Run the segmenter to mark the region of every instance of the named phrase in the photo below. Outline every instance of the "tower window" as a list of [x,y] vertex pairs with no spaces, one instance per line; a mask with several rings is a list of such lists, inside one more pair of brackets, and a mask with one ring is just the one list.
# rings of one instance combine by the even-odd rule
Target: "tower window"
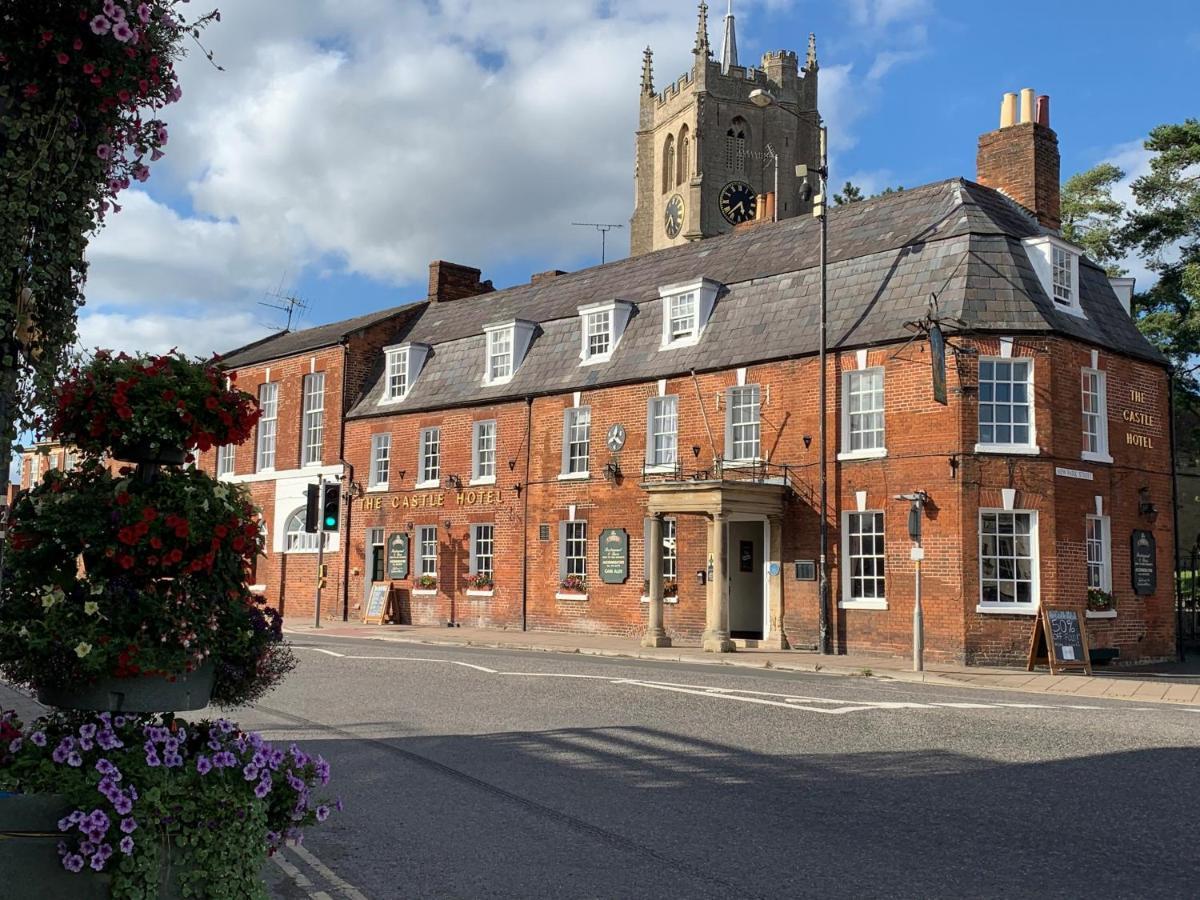
[[675,184],[675,140],[673,135],[668,135],[664,146],[663,165],[663,185],[662,189],[664,193],[668,192]]
[[727,167],[734,172],[742,173],[746,172],[747,149],[749,134],[749,129],[745,120],[738,116],[732,122],[730,128],[727,132],[725,154]]
[[678,155],[676,173],[676,184],[681,185],[690,175],[690,135],[688,126],[685,124],[681,130],[679,140]]

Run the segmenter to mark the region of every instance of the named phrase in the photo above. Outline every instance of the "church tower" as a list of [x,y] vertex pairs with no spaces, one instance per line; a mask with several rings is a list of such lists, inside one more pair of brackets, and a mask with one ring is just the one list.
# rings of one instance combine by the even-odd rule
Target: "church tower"
[[[811,208],[802,198],[795,168],[801,162],[816,170],[819,152],[817,105],[818,69],[814,37],[810,35],[806,63],[801,70],[796,53],[784,50],[764,54],[758,67],[739,66],[732,0],[729,1],[719,58],[714,59],[709,41],[707,3],[700,3],[692,69],[657,93],[654,88],[652,49],[645,49],[642,69],[639,126],[636,137],[635,208],[631,221],[631,255],[638,255],[729,231],[738,223],[755,218],[762,197],[775,191],[778,157],[778,194],[773,198],[778,219],[791,217]],[[763,91],[775,101],[764,106],[751,99],[752,92]]]

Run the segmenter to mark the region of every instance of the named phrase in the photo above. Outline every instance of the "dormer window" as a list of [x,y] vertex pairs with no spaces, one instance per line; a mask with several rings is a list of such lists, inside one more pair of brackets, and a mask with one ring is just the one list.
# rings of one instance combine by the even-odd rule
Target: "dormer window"
[[660,296],[663,300],[662,311],[662,341],[660,349],[670,349],[683,346],[691,346],[698,343],[711,313],[719,286],[717,282],[704,278],[696,282],[660,287]]
[[419,375],[431,347],[425,344],[409,343],[384,348],[385,358],[384,376],[386,381],[380,403],[398,402],[405,399]]
[[1056,309],[1080,317],[1084,316],[1079,297],[1079,249],[1053,236],[1048,235],[1024,240],[1023,244],[1044,291],[1052,300]]
[[505,384],[510,381],[520,366],[530,343],[536,323],[519,319],[504,323],[499,323],[485,326],[485,354],[484,386],[489,386]]
[[613,352],[618,345],[632,311],[632,304],[618,300],[584,306],[578,309],[581,320],[581,335],[582,341],[580,358],[583,365],[610,361]]

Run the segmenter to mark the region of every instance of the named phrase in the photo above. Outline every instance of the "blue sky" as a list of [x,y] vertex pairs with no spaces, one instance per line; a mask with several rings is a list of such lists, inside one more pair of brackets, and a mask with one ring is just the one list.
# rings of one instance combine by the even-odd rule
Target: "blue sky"
[[[195,353],[229,348],[262,335],[282,318],[257,304],[279,288],[308,302],[301,327],[422,298],[426,264],[437,257],[478,266],[501,288],[552,267],[574,269],[598,262],[599,236],[571,221],[627,222],[631,211],[633,137],[642,46],[652,44],[659,87],[688,67],[697,17],[692,0],[524,0],[520,3],[449,0],[416,4],[394,0],[245,0],[226,9],[205,40],[227,70],[220,74],[194,55],[183,67],[184,101],[172,110],[170,151],[144,190],[126,193],[123,211],[93,243],[87,306],[80,321],[84,344],[136,350],[180,346]],[[996,127],[1001,93],[1028,86],[1050,95],[1065,176],[1109,159],[1138,174],[1148,161],[1139,144],[1153,126],[1196,114],[1195,72],[1200,63],[1200,13],[1193,2],[1150,2],[1133,9],[1125,3],[1072,0],[996,4],[942,0],[735,0],[741,61],[753,63],[765,49],[804,49],[810,30],[818,34],[822,108],[831,128],[833,183],[853,179],[869,190],[974,174],[976,136]],[[625,252],[628,232],[609,234],[610,259]],[[710,12],[710,35],[718,45],[724,3]]]

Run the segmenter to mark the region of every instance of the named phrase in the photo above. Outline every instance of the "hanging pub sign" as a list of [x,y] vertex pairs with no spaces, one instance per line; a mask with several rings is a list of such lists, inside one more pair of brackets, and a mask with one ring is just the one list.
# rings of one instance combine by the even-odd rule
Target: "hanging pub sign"
[[1092,674],[1085,623],[1080,612],[1076,608],[1043,605],[1035,620],[1027,665],[1027,671],[1033,671],[1036,665],[1047,663],[1053,675],[1065,670],[1082,669],[1088,674]]
[[409,535],[405,533],[394,533],[388,539],[386,549],[387,566],[389,579],[402,580],[408,578],[409,570]]
[[946,348],[944,336],[939,326],[935,323],[929,327],[929,339],[931,351],[932,381],[932,391],[934,401],[944,406],[947,405],[946,363]]
[[1157,566],[1156,539],[1149,530],[1133,530],[1131,537],[1131,571],[1132,587],[1136,595],[1142,596],[1155,594],[1157,586]]
[[599,569],[602,582],[606,584],[622,584],[628,579],[628,550],[629,544],[628,533],[623,529],[606,529],[601,532],[599,540]]

